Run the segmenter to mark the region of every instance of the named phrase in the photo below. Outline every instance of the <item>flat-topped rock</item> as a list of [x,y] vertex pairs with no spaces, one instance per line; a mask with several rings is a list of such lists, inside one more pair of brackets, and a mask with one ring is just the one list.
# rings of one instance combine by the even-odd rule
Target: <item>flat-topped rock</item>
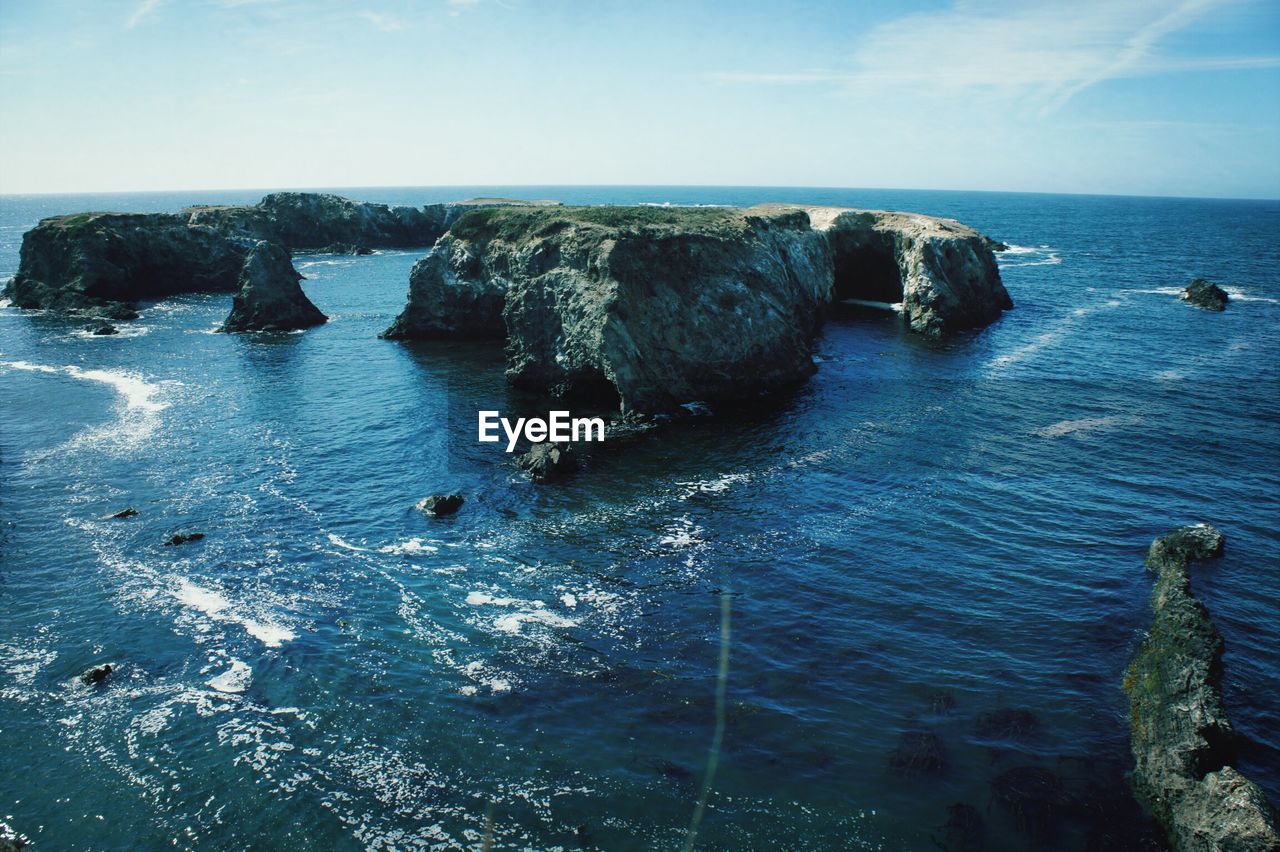
[[622,410],[663,411],[693,400],[743,399],[799,382],[814,370],[809,347],[831,295],[831,263],[825,237],[811,229],[804,211],[750,211],[714,208],[584,207],[507,207],[476,210],[463,215],[411,273],[409,304],[384,336],[396,338],[459,336],[507,339],[509,381],[518,387],[616,401]]
[[166,214],[90,213],[46,218],[24,235],[18,272],[4,293],[16,307],[124,318],[137,315],[128,306],[138,300],[160,299],[186,292],[234,292],[248,247],[206,227],[189,227],[184,217]]
[[400,339],[459,337],[505,339],[511,384],[560,396],[584,396],[617,403],[622,411],[663,412],[691,402],[742,401],[796,384],[814,371],[810,348],[828,306],[838,298],[901,304],[911,329],[930,335],[989,323],[1012,304],[1004,288],[987,238],[956,221],[909,214],[765,204],[754,208],[516,207],[483,209],[463,214],[411,273],[408,305],[383,336]]

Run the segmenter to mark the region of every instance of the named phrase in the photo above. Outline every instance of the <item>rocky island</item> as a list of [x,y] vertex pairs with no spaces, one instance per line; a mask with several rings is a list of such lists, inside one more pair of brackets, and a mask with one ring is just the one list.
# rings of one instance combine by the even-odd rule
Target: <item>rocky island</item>
[[1239,852],[1275,852],[1280,846],[1274,815],[1262,790],[1233,767],[1235,733],[1224,708],[1221,691],[1223,640],[1202,603],[1191,593],[1188,566],[1192,561],[1220,557],[1225,543],[1221,533],[1208,525],[1181,528],[1152,542],[1146,558],[1147,567],[1158,574],[1151,600],[1154,621],[1125,677],[1124,687],[1130,698],[1132,749],[1135,762],[1134,790],[1166,832],[1174,850],[1235,850]]
[[690,402],[740,401],[796,383],[814,372],[810,346],[830,304],[845,300],[899,305],[911,329],[930,336],[988,324],[1013,305],[1001,282],[989,239],[956,221],[918,215],[832,208],[767,205],[744,209],[617,207],[504,208],[477,210],[462,215],[411,273],[408,305],[383,336],[395,339],[424,339],[454,336],[506,340],[509,382],[532,390],[615,402],[622,412],[659,413]]
[[321,324],[326,318],[303,294],[288,254],[292,249],[363,254],[377,247],[435,246],[411,271],[408,304],[383,336],[402,339],[460,336],[505,340],[509,382],[538,392],[600,401],[622,412],[657,414],[691,403],[738,402],[795,385],[813,372],[812,342],[831,305],[841,301],[899,309],[909,329],[927,336],[986,325],[1012,306],[993,257],[1000,244],[953,220],[906,213],[774,204],[747,208],[564,207],[556,203],[490,198],[413,208],[359,202],[333,195],[291,192],[270,194],[256,205],[191,207],[175,214],[90,213],[44,219],[24,236],[19,271],[4,293],[17,306],[94,317],[97,329],[105,320],[136,318],[135,303],[188,292],[238,294],[222,331],[291,330]]

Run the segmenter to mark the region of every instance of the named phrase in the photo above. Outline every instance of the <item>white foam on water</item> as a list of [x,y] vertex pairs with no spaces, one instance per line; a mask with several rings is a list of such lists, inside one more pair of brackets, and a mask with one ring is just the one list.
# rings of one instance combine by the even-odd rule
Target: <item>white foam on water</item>
[[87,370],[73,365],[61,367],[53,367],[22,361],[0,361],[0,367],[46,374],[64,374],[74,378],[99,382],[109,385],[121,395],[128,409],[157,412],[168,407],[168,403],[160,402],[153,399],[160,387],[146,381],[136,374],[120,370],[92,369]]
[[296,638],[296,632],[269,621],[263,621],[238,614],[235,608],[227,598],[217,591],[203,588],[182,577],[178,582],[174,596],[180,603],[197,610],[215,620],[239,624],[248,633],[268,647],[277,647]]
[[80,329],[71,332],[71,336],[82,339],[100,341],[124,339],[144,336],[152,330],[150,326],[129,323],[118,327],[116,333],[108,335],[98,335],[86,329]]
[[[1050,265],[1058,265],[1062,263],[1062,258],[1058,251],[1047,245],[1036,247],[1013,245],[1009,245],[1005,251],[995,253],[1000,269]],[[1012,262],[1007,259],[1011,257],[1018,259]]]
[[571,609],[576,608],[578,601],[576,596],[571,593],[565,593],[560,596],[560,600],[565,607]]
[[378,552],[399,555],[418,555],[429,554],[438,552],[438,547],[424,542],[422,538],[412,538],[402,542],[378,548]]
[[516,599],[508,597],[495,597],[486,593],[474,591],[468,594],[466,601],[467,605],[476,606],[492,605],[505,607],[521,602]]
[[252,668],[238,659],[232,659],[230,669],[211,679],[207,682],[210,687],[217,691],[225,693],[242,693],[248,688],[252,681]]
[[903,309],[903,302],[893,303],[870,300],[851,298],[841,300],[843,304],[868,308],[897,313],[901,313]]
[[1248,302],[1260,302],[1274,304],[1280,304],[1280,299],[1269,297],[1253,295],[1234,287],[1223,287],[1224,290],[1232,300]]
[[494,628],[502,632],[512,634],[519,634],[525,624],[538,624],[556,628],[569,628],[578,626],[578,621],[558,614],[544,608],[537,608],[532,610],[516,612],[504,615],[494,620],[493,624]]
[[351,544],[335,534],[329,533],[327,536],[329,542],[338,547],[355,552],[371,552],[366,548]]
[[1042,428],[1033,430],[1032,434],[1042,437],[1051,438],[1056,438],[1068,435],[1103,430],[1123,425],[1132,425],[1143,422],[1141,418],[1133,415],[1113,415],[1102,417],[1060,421]]

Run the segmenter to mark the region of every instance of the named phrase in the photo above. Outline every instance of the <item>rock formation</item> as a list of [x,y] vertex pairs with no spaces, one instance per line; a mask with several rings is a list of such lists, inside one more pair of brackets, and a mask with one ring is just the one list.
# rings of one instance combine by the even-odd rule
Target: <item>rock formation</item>
[[486,209],[463,215],[412,272],[407,307],[383,335],[390,338],[472,337],[506,339],[511,384],[560,396],[580,395],[617,402],[622,411],[662,412],[690,402],[739,401],[792,385],[812,374],[811,344],[829,304],[843,298],[901,303],[911,328],[930,335],[988,323],[1011,305],[988,244],[979,233],[955,222],[905,214],[767,205],[748,209],[588,207]]
[[904,213],[816,207],[806,208],[814,228],[826,234],[832,249],[836,299],[854,299],[901,304],[904,317],[914,331],[935,337],[947,331],[984,326],[1014,306],[1001,282],[990,238],[954,220]]
[[24,235],[18,272],[4,292],[14,306],[72,313],[78,312],[111,318],[136,316],[128,304],[141,299],[159,299],[184,292],[234,292],[247,248],[206,227],[189,227],[181,217],[164,214],[91,213],[45,219]]
[[186,293],[237,292],[242,264],[250,250],[261,240],[276,242],[289,249],[332,250],[359,254],[380,247],[429,247],[460,214],[478,207],[525,204],[507,199],[485,199],[415,208],[357,202],[337,196],[309,193],[275,193],[256,205],[191,207],[178,214],[88,213],[47,218],[24,235],[18,272],[3,292],[15,307],[88,315],[106,320],[137,319],[132,303]]
[[1204,279],[1198,278],[1192,281],[1184,290],[1180,297],[1183,301],[1206,310],[1219,312],[1224,311],[1229,300],[1228,294],[1219,286]]
[[579,466],[576,455],[570,445],[546,442],[534,445],[529,451],[516,458],[516,465],[530,474],[534,483],[545,483],[558,481],[567,478],[577,471]]
[[1146,558],[1147,567],[1158,574],[1151,600],[1154,621],[1125,677],[1124,686],[1130,698],[1132,750],[1136,764],[1133,779],[1137,794],[1164,829],[1175,850],[1234,850],[1238,852],[1275,852],[1280,849],[1280,833],[1263,791],[1232,767],[1234,732],[1221,700],[1223,640],[1202,603],[1190,592],[1189,562],[1220,556],[1225,543],[1221,533],[1208,525],[1180,528],[1152,543]]
[[464,502],[464,496],[457,494],[450,494],[446,495],[432,495],[418,502],[414,508],[432,517],[442,517],[454,514],[460,509]]
[[244,260],[238,280],[240,288],[233,300],[232,310],[219,331],[223,332],[286,331],[306,328],[325,323],[328,319],[305,295],[298,283],[302,276],[294,269],[288,250],[276,243],[259,241]]

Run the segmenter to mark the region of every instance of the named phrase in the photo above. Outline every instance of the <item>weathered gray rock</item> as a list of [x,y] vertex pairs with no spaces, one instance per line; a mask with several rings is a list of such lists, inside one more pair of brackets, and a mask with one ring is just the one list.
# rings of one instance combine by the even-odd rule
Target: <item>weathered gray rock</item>
[[808,227],[807,216],[800,210],[764,211],[590,207],[478,209],[462,217],[411,273],[409,303],[385,336],[393,338],[456,336],[507,338],[509,381],[518,386],[565,395],[614,399],[623,411],[662,412],[686,402],[743,399],[799,382],[812,372],[811,341],[831,296],[831,262],[825,238]]
[[1204,279],[1198,278],[1192,281],[1184,290],[1180,298],[1188,303],[1206,310],[1219,312],[1224,311],[1229,300],[1229,295],[1219,286]]
[[358,202],[332,195],[309,193],[275,193],[256,205],[191,207],[176,214],[87,213],[47,218],[24,235],[19,271],[3,292],[15,307],[85,315],[106,320],[130,320],[139,317],[132,303],[192,292],[237,292],[242,261],[257,242],[267,240],[294,249],[362,254],[381,247],[412,248],[430,246],[461,213],[480,207],[532,204],[546,205],[554,202],[521,202],[505,199],[484,199],[414,208]]
[[324,251],[339,248],[341,253],[354,253],[357,248],[399,247],[403,248],[429,246],[444,232],[445,224],[439,213],[432,208],[397,207],[353,200],[332,194],[283,192],[268,195],[256,205],[191,207],[181,211],[192,225],[206,226],[232,237],[277,242],[296,250]]
[[118,334],[118,330],[115,326],[108,323],[97,325],[92,325],[88,327],[89,332],[96,336],[109,336]]
[[137,318],[129,303],[144,299],[159,299],[184,292],[233,292],[248,248],[204,227],[189,227],[182,217],[163,214],[92,213],[48,218],[24,235],[18,272],[4,292],[14,306],[70,313],[80,312],[110,318]]
[[1232,767],[1234,732],[1221,700],[1223,640],[1202,603],[1191,593],[1188,563],[1221,555],[1224,544],[1222,533],[1207,525],[1182,528],[1152,542],[1145,563],[1157,576],[1152,598],[1153,623],[1125,677],[1124,687],[1130,698],[1132,750],[1135,761],[1133,780],[1136,793],[1164,829],[1174,850],[1232,850],[1236,852],[1276,852],[1280,847],[1275,817],[1261,790]]
[[535,483],[545,483],[563,480],[578,470],[579,465],[575,453],[569,445],[545,442],[536,444],[528,451],[516,459],[517,466],[529,473]]
[[289,251],[279,244],[260,240],[246,257],[239,276],[240,289],[234,298],[231,312],[219,331],[226,332],[287,331],[306,328],[325,323],[328,319],[307,297],[298,284],[302,277],[293,267]]
[[990,238],[954,220],[906,213],[825,207],[805,207],[814,228],[827,234],[832,250],[836,300],[850,299],[901,304],[904,317],[914,331],[932,336],[988,324],[1014,305],[1002,283]]
[[460,509],[464,502],[464,496],[457,494],[450,494],[446,495],[432,495],[418,502],[414,508],[433,517],[442,517],[454,514]]
[[827,308],[836,298],[901,303],[911,328],[929,335],[986,324],[1011,305],[986,238],[957,222],[913,215],[831,208],[767,205],[746,209],[587,207],[485,209],[462,216],[412,272],[407,307],[383,336],[401,339],[456,337],[506,339],[510,383],[559,396],[579,395],[616,401],[622,411],[661,413],[691,402],[740,401],[796,384],[812,373],[811,344]]

